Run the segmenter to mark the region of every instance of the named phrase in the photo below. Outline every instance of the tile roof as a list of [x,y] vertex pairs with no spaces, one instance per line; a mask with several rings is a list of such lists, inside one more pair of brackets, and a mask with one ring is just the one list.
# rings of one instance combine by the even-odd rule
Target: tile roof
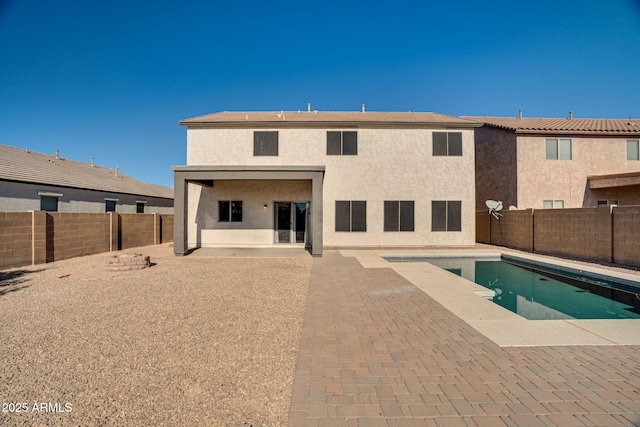
[[162,198],[173,199],[173,188],[144,183],[121,173],[116,176],[116,171],[111,169],[49,155],[30,151],[20,148],[0,144],[0,180],[7,180],[77,188]]
[[538,133],[595,134],[640,135],[640,120],[636,119],[601,119],[579,118],[528,118],[506,117],[474,116],[463,116],[468,119],[478,121],[490,126],[516,131],[516,133]]
[[391,125],[442,125],[466,127],[478,127],[478,123],[468,119],[429,112],[338,112],[316,111],[308,112],[283,111],[279,112],[219,112],[181,120],[180,125],[194,126],[237,125],[255,126],[260,124],[277,125],[324,124],[359,125],[363,124],[372,125],[386,124]]

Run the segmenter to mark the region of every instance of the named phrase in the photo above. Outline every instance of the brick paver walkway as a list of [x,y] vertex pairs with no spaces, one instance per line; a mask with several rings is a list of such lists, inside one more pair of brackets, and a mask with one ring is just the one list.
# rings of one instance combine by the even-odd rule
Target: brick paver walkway
[[545,426],[640,426],[640,347],[622,346],[596,346],[500,348],[390,269],[364,269],[355,258],[345,258],[337,251],[325,251],[324,257],[314,261],[289,416],[290,426]]

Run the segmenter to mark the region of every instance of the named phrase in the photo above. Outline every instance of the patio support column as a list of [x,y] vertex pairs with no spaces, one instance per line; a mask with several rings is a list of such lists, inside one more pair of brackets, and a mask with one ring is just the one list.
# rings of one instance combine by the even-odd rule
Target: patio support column
[[186,254],[188,247],[188,182],[186,178],[186,173],[175,171],[174,174],[174,254],[178,256],[182,256]]
[[312,256],[322,256],[323,250],[323,172],[313,173],[312,180],[312,231],[311,252]]

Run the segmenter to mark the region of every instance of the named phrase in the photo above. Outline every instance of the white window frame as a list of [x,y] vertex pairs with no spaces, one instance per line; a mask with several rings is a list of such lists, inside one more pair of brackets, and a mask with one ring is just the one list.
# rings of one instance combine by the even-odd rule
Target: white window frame
[[548,200],[543,200],[543,209],[563,209],[564,207],[564,200],[550,199],[546,199]]
[[[572,147],[572,138],[547,138],[545,141],[545,154],[547,160],[573,160]],[[568,157],[567,154],[567,147],[568,149]]]
[[[627,160],[631,161],[635,161],[640,160],[640,140],[636,139],[631,139],[627,140]],[[634,152],[632,153],[630,151],[631,148]]]

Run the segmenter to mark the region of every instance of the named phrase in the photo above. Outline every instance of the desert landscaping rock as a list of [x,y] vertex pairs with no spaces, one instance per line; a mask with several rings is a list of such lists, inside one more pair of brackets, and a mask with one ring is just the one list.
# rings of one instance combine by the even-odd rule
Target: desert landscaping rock
[[0,413],[0,426],[67,425],[132,425],[282,426],[286,424],[311,268],[311,258],[271,258],[267,259],[175,257],[168,246],[138,248],[153,258],[154,266],[140,270],[105,272],[104,254],[67,260],[44,265],[0,271],[0,346],[0,403],[26,404],[27,412]]

